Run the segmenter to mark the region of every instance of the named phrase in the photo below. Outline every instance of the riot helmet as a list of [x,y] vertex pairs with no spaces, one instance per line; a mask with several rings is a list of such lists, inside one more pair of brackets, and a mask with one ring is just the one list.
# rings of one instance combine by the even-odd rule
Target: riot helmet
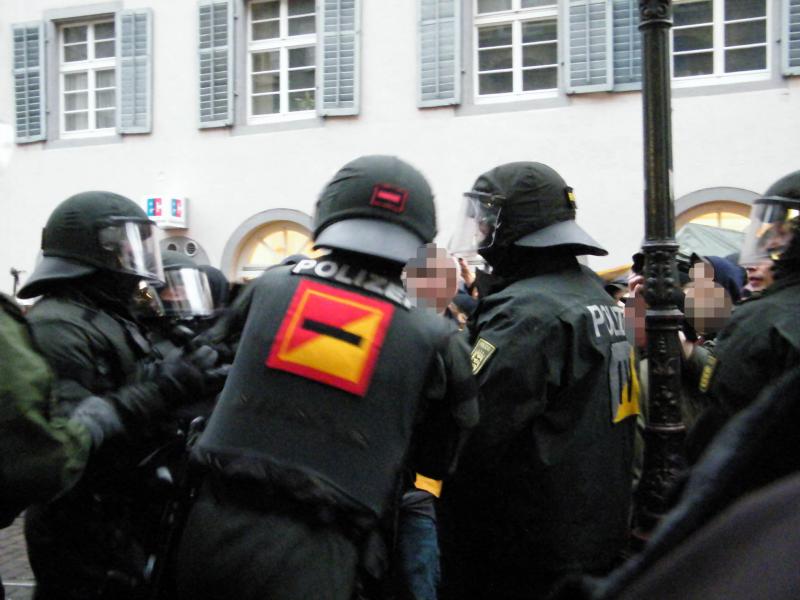
[[746,230],[739,261],[742,266],[756,265],[767,260],[774,260],[776,264],[800,261],[800,240],[797,233],[800,222],[800,169],[783,177],[771,185],[762,197],[756,199],[751,209],[750,224]]
[[403,264],[416,255],[418,248],[432,241],[436,234],[436,219],[432,191],[424,176],[415,168],[396,157],[374,155],[357,158],[341,168],[323,190],[317,203],[314,224],[315,248],[337,249],[364,254]]
[[163,250],[162,256],[164,275],[164,283],[155,285],[163,312],[165,317],[183,320],[212,317],[214,313],[214,308],[211,290],[206,273],[199,268],[191,258],[177,251]]
[[606,251],[575,222],[576,203],[573,191],[556,171],[544,164],[533,162],[515,162],[499,166],[479,176],[471,190],[464,194],[462,221],[450,243],[450,252],[462,256],[478,253],[491,264],[501,261],[511,246],[534,248],[560,248],[575,255],[587,254],[606,255]]
[[155,225],[133,201],[112,192],[92,191],[77,194],[62,202],[49,217],[42,234],[42,259],[18,295],[23,299],[40,295],[54,281],[75,279],[100,271],[137,279],[152,281],[163,281],[163,275]]

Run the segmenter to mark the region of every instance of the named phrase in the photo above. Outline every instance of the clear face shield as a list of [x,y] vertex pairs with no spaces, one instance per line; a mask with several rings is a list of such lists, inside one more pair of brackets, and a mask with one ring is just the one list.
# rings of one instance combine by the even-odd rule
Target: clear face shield
[[214,312],[213,301],[210,288],[206,274],[198,269],[189,267],[166,269],[165,274],[166,284],[159,289],[159,295],[165,316],[180,319],[204,318],[212,316]]
[[495,240],[495,233],[500,224],[502,205],[505,200],[503,196],[481,192],[470,191],[464,194],[462,203],[461,220],[450,242],[448,249],[452,255],[465,258],[473,256],[480,250],[491,247]]
[[101,228],[98,233],[100,246],[114,256],[117,269],[152,282],[163,282],[164,278],[157,236],[157,228],[152,222],[145,220],[118,220],[112,219],[109,225]]
[[781,255],[789,246],[793,238],[795,229],[792,221],[800,216],[800,211],[797,206],[776,202],[764,202],[753,205],[750,216],[751,222],[746,230],[739,262],[744,267],[758,265],[766,261],[773,261],[779,259]]

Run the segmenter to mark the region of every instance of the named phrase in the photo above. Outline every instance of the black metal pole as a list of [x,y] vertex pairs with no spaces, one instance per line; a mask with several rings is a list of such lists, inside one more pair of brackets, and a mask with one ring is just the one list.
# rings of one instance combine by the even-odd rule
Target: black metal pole
[[643,55],[643,89],[645,192],[645,298],[649,307],[646,314],[647,352],[649,383],[648,415],[645,433],[645,458],[642,478],[637,495],[636,538],[645,539],[648,532],[668,509],[667,490],[684,467],[683,442],[685,431],[681,415],[681,349],[678,333],[682,317],[675,300],[680,289],[675,258],[678,248],[675,238],[674,205],[672,188],[671,83],[669,34],[672,23],[671,0],[639,0]]

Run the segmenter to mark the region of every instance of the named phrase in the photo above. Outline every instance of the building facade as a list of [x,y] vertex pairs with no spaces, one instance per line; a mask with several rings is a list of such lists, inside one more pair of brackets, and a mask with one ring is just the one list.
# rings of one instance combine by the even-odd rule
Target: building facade
[[[6,163],[0,175],[0,290],[11,290],[11,267],[30,273],[35,264],[42,227],[55,204],[80,190],[105,189],[126,195],[172,223],[163,243],[222,268],[232,279],[250,278],[285,255],[307,250],[314,203],[322,186],[342,164],[364,153],[395,154],[426,173],[437,196],[440,244],[445,246],[455,224],[462,194],[480,173],[504,161],[533,160],[553,165],[576,191],[579,222],[610,250],[610,256],[589,262],[597,270],[627,262],[643,238],[643,178],[640,47],[637,0],[108,0],[2,0],[0,10],[0,120],[11,133],[0,153]],[[776,178],[800,166],[800,0],[678,0],[672,34],[674,191],[679,219],[741,228],[750,201]]]

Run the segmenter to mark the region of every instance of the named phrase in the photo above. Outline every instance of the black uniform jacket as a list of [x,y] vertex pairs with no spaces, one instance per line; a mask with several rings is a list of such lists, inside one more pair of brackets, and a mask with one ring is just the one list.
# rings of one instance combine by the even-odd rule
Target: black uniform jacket
[[633,437],[638,404],[638,383],[631,367],[631,348],[625,337],[622,312],[596,280],[573,260],[557,271],[523,278],[482,299],[472,331],[472,362],[481,390],[481,422],[467,443],[455,481],[443,490],[447,524],[445,577],[462,585],[452,597],[532,597],[558,574],[573,571],[601,571],[612,566],[626,537],[630,504]]
[[227,479],[240,478],[261,482],[299,501],[338,507],[348,512],[377,516],[386,511],[404,465],[432,478],[441,479],[452,471],[464,435],[477,419],[477,391],[469,366],[468,347],[455,328],[439,316],[411,309],[399,278],[382,275],[360,265],[357,258],[327,257],[303,260],[294,266],[271,269],[245,291],[229,315],[208,333],[213,343],[241,329],[241,339],[228,381],[196,450],[197,458]]

